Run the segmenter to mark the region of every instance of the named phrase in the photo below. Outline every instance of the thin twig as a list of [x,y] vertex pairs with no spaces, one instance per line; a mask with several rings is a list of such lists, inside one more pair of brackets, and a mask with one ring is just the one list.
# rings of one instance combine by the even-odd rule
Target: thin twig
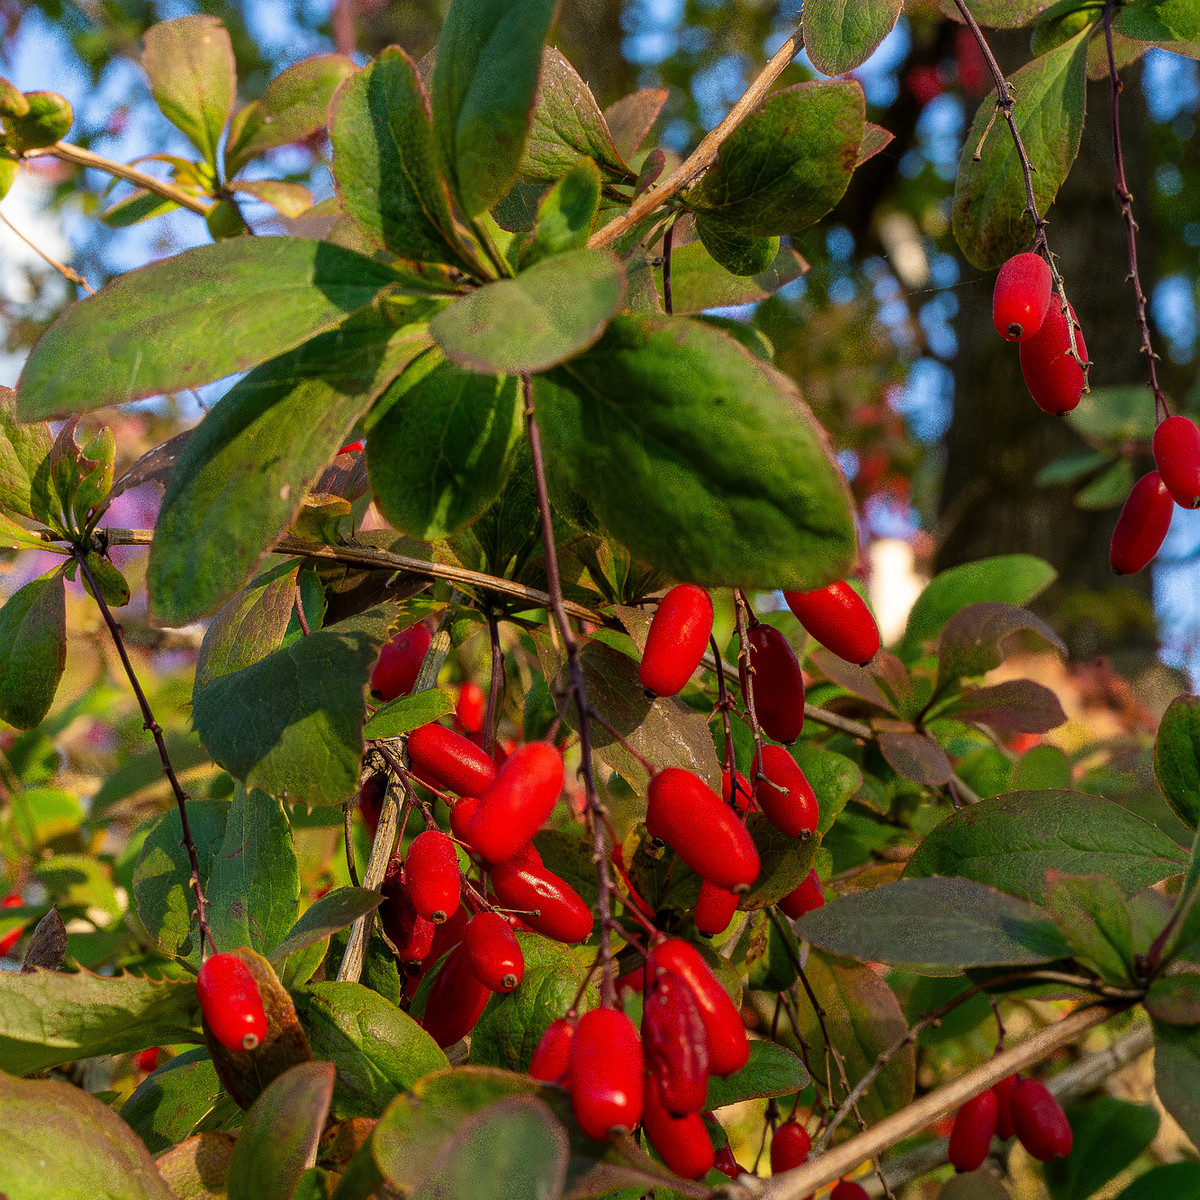
[[90,294],[94,294],[95,290],[82,275],[54,258],[23,234],[12,224],[4,213],[0,210],[0,218],[15,236],[29,247],[50,266],[70,282],[81,287]]
[[663,236],[662,270],[663,274],[663,296],[664,310],[667,315],[673,315],[673,306],[671,272],[671,264],[673,241],[673,237],[676,221],[670,221]]
[[490,684],[485,713],[482,750],[490,757],[494,746],[500,692],[504,682],[504,659],[499,637],[499,624],[497,614],[489,607],[486,613],[489,630],[489,640],[491,659]]

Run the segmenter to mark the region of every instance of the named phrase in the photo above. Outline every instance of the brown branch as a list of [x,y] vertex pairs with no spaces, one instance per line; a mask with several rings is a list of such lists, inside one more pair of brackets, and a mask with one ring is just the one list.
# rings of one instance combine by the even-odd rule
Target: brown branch
[[95,290],[84,277],[73,269],[58,261],[18,230],[8,219],[4,213],[0,210],[0,218],[15,236],[30,248],[50,266],[59,273],[68,281],[81,287],[90,294],[94,294]]

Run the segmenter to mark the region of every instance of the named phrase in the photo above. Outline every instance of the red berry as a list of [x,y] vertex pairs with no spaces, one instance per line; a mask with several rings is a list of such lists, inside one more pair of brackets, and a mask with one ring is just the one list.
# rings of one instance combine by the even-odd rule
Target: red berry
[[161,1050],[157,1047],[152,1047],[137,1053],[134,1057],[134,1063],[137,1070],[142,1073],[148,1074],[154,1071],[157,1067]]
[[534,1079],[549,1082],[563,1082],[568,1073],[570,1065],[570,1049],[576,1023],[564,1017],[552,1021],[543,1034],[535,1051],[528,1073]]
[[1051,272],[1046,260],[1036,253],[1023,253],[1010,258],[1001,268],[997,277],[993,299],[993,321],[997,332],[1008,341],[1023,342],[1034,336],[1042,325],[1050,306],[1053,283]]
[[642,1036],[647,1073],[656,1081],[658,1095],[666,1109],[674,1116],[700,1112],[705,1107],[709,1062],[706,1032],[697,1001],[688,984],[678,976],[666,970],[653,973],[652,981],[645,993],[643,1005]]
[[368,777],[364,782],[359,792],[359,810],[365,825],[374,839],[377,830],[387,786],[387,776],[381,772]]
[[474,1028],[492,992],[476,978],[470,964],[470,957],[465,944],[460,943],[451,950],[433,982],[427,997],[425,1011],[421,1021],[423,1028],[443,1050],[461,1039]]
[[802,770],[784,747],[767,744],[763,748],[762,776],[758,778],[755,787],[755,797],[760,808],[775,827],[789,837],[807,836],[816,830],[819,817],[818,803],[814,792]]
[[659,1087],[653,1076],[646,1075],[644,1085],[643,1127],[647,1138],[669,1169],[683,1178],[699,1179],[712,1169],[715,1161],[715,1153],[703,1119],[698,1111],[675,1117],[662,1102]]
[[1013,1087],[1010,1094],[1011,1113],[1016,1135],[1029,1154],[1035,1159],[1045,1162],[1064,1157],[1070,1152],[1073,1140],[1070,1125],[1060,1104],[1046,1086],[1036,1079],[1025,1078],[1019,1080]]
[[[1048,414],[1055,415],[1075,409],[1082,395],[1085,374],[1071,354],[1067,320],[1056,303],[1052,303],[1040,328],[1034,336],[1022,342],[1019,353],[1024,380],[1037,405]],[[1076,346],[1083,362],[1089,361],[1082,331],[1076,328],[1075,333]],[[1074,309],[1070,314],[1074,321]]]
[[577,1025],[570,1049],[570,1070],[573,1107],[577,1122],[586,1136],[604,1141],[614,1129],[631,1131],[641,1119],[643,1106],[643,1064],[642,1049],[636,1026],[623,1012],[599,1007],[584,1014]]
[[365,447],[365,443],[362,439],[344,445],[338,450],[338,454],[362,452]]
[[776,627],[759,623],[750,630],[748,636],[749,650],[748,655],[751,672],[749,686],[744,670],[742,677],[742,691],[745,696],[748,689],[752,692],[757,719],[763,731],[776,742],[792,742],[798,737],[803,727],[804,715],[804,687],[802,674],[794,651],[784,635]]
[[1019,1074],[1012,1074],[997,1082],[993,1089],[996,1093],[998,1101],[997,1127],[996,1132],[997,1136],[1003,1140],[1007,1140],[1014,1136],[1015,1130],[1012,1119],[1011,1106],[1011,1091],[1020,1078]]
[[696,874],[727,890],[738,892],[747,890],[758,876],[760,864],[758,852],[749,834],[736,815],[698,776],[681,768],[670,767],[656,773],[648,787],[646,827],[651,836],[666,842]]
[[479,803],[479,798],[467,796],[459,799],[452,806],[450,812],[450,822],[451,830],[454,836],[474,849],[467,836],[467,832]]
[[949,1141],[948,1159],[958,1172],[970,1172],[978,1169],[987,1158],[992,1138],[996,1131],[998,1112],[998,1097],[993,1089],[988,1089],[964,1103],[956,1113]]
[[552,939],[566,943],[582,942],[590,936],[594,921],[591,909],[573,888],[555,874],[531,862],[520,863],[514,860],[498,864],[491,870],[491,882],[497,896],[504,906],[518,910],[522,920],[530,928]]
[[814,867],[801,883],[791,892],[778,901],[778,907],[792,920],[798,919],[806,913],[824,906],[825,902],[824,888]]
[[731,772],[727,767],[722,773],[722,798],[727,805],[731,804],[739,816],[743,816],[752,805],[752,790],[748,781],[740,772],[736,772],[736,786],[731,788]]
[[424,965],[421,975],[430,969],[450,950],[464,941],[466,929],[471,915],[464,905],[460,905],[445,923],[437,925],[429,924],[433,931],[429,951],[423,961]]
[[860,1184],[851,1180],[841,1180],[831,1191],[828,1200],[869,1200],[869,1194]]
[[1152,445],[1156,465],[1166,487],[1176,503],[1185,508],[1200,507],[1200,430],[1192,420],[1182,415],[1165,418],[1155,429]]
[[1110,565],[1117,574],[1133,574],[1141,570],[1154,558],[1161,546],[1169,529],[1174,508],[1174,502],[1158,471],[1151,471],[1136,482],[1126,500],[1116,523],[1110,547]]
[[549,743],[539,741],[520,746],[501,767],[492,785],[481,798],[465,831],[466,839],[488,862],[499,863],[510,857],[533,838],[553,810],[564,783],[564,768],[561,752]]
[[703,880],[696,905],[694,917],[697,930],[702,934],[711,936],[724,932],[728,927],[735,913],[739,899],[737,894],[721,888],[707,880]]
[[456,719],[465,731],[478,734],[482,729],[486,714],[487,700],[486,694],[480,685],[473,681],[467,681],[460,688],[456,704]]
[[736,1179],[742,1174],[748,1173],[737,1162],[733,1155],[731,1148],[727,1144],[716,1152],[714,1164],[715,1168],[732,1179]]
[[904,84],[922,108],[943,92],[943,82],[936,66],[925,64],[911,67],[904,76]]
[[722,1076],[740,1070],[749,1060],[749,1044],[740,1012],[694,946],[677,938],[668,938],[652,950],[652,964],[680,977],[690,988],[699,1008],[707,1038],[710,1074]]
[[[24,926],[19,926],[4,935],[0,940],[0,957],[7,956],[20,939],[24,930]],[[0,903],[0,907],[7,908],[19,907],[23,906],[24,902],[19,892],[13,892],[6,896]]]
[[408,750],[414,770],[431,780],[439,789],[465,796],[482,796],[494,782],[497,773],[494,761],[478,747],[465,737],[436,723],[430,723],[413,731],[408,737]]
[[804,1126],[794,1119],[790,1119],[782,1124],[775,1130],[770,1147],[770,1164],[773,1175],[793,1169],[806,1161],[811,1150],[812,1145],[810,1136]]
[[467,926],[465,939],[472,969],[477,979],[493,992],[511,992],[522,980],[524,969],[523,952],[511,927],[502,915],[495,912],[481,912],[471,919]]
[[865,665],[873,659],[880,648],[881,640],[876,622],[865,602],[847,582],[841,581],[824,588],[806,592],[792,591],[783,594],[791,610],[805,629],[815,640],[835,654],[849,662]]
[[431,829],[419,834],[409,847],[405,862],[405,876],[409,892],[418,913],[436,924],[443,923],[458,906],[461,898],[461,875],[454,844],[448,836],[440,831]]
[[405,878],[403,865],[398,858],[393,858],[389,863],[381,888],[384,899],[379,911],[383,930],[395,948],[401,962],[412,968],[424,961],[432,951],[435,927],[431,921],[418,913]]
[[267,1019],[258,986],[248,965],[232,953],[219,953],[207,959],[200,968],[196,982],[198,1000],[205,1023],[217,1041],[229,1050],[250,1051],[259,1046],[267,1034]]
[[410,692],[415,684],[423,661],[432,641],[432,635],[423,624],[418,623],[396,634],[383,648],[371,676],[370,685],[372,695],[381,701],[389,701]]
[[610,862],[624,884],[627,891],[627,896],[618,893],[620,900],[629,907],[635,908],[647,918],[652,920],[654,916],[653,910],[640,894],[635,889],[626,870],[620,845],[614,845],[610,854]]
[[649,694],[660,696],[674,696],[683,688],[700,663],[711,634],[713,623],[713,608],[710,596],[703,588],[690,584],[682,584],[671,589],[660,602],[651,623],[639,671],[640,682]]

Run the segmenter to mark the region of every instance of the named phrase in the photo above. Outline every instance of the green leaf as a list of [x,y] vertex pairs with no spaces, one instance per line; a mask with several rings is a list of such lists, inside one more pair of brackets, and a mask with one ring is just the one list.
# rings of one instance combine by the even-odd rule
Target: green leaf
[[902,7],[902,0],[805,0],[801,14],[805,50],[814,67],[825,76],[840,75],[861,65],[874,51],[895,25]]
[[[1055,0],[971,0],[969,6],[977,21],[984,26],[995,28],[1014,28],[1028,24],[1039,14],[1051,6]],[[957,20],[962,20],[953,0],[939,0],[943,12]]]
[[360,917],[377,908],[382,902],[382,894],[363,888],[346,886],[334,889],[313,902],[287,933],[270,951],[270,961],[276,966],[297,951],[321,942],[333,934],[347,927]]
[[430,323],[430,331],[449,359],[470,370],[495,374],[533,373],[558,364],[594,344],[615,312],[622,306],[625,296],[625,275],[619,261],[605,250],[581,249],[540,261],[513,279],[489,283],[443,309]]
[[[152,941],[167,955],[187,957],[199,968],[199,939],[193,940],[193,912],[196,900],[190,884],[191,865],[183,841],[182,826],[177,808],[173,807],[155,821],[144,839],[133,878],[137,915]],[[200,883],[206,886],[223,840],[225,822],[231,807],[227,801],[189,801],[186,805],[189,825],[196,848]]]
[[920,974],[954,974],[966,967],[1034,964],[1071,956],[1072,950],[1045,910],[967,878],[909,878],[848,894],[801,918],[796,924],[797,935],[836,954],[903,967]]
[[1097,0],[1081,4],[1079,0],[1069,0],[1065,3],[1059,1],[1044,14],[1033,30],[1030,39],[1030,50],[1035,55],[1041,55],[1069,40],[1101,19],[1103,4]]
[[697,236],[705,249],[722,268],[737,277],[755,276],[766,270],[775,260],[779,251],[779,237],[764,237],[746,232],[738,226],[729,224],[700,213],[695,224]]
[[330,137],[334,155],[333,173],[342,208],[372,241],[405,259],[463,266],[474,274],[478,269],[456,230],[446,186],[437,166],[427,95],[411,58],[399,47],[389,47],[373,62],[346,81],[336,92],[330,110]]
[[1078,956],[1092,963],[1107,981],[1117,986],[1130,986],[1134,963],[1132,921],[1123,891],[1103,875],[1072,876],[1051,870],[1047,875],[1046,896],[1047,906]]
[[179,626],[213,611],[251,577],[271,540],[287,527],[305,496],[357,420],[395,375],[428,344],[423,325],[395,329],[373,314],[314,340],[252,371],[221,398],[191,435],[173,472],[157,520],[146,577],[154,614],[164,625]]
[[1041,744],[1032,747],[1020,758],[1013,768],[1011,780],[1011,790],[1015,792],[1049,790],[1070,790],[1072,781],[1072,770],[1070,761],[1059,747],[1048,744]]
[[330,102],[339,84],[357,70],[352,60],[342,54],[323,54],[306,58],[284,70],[271,81],[262,97],[241,109],[231,124],[225,150],[225,169],[227,178],[233,178],[248,161],[267,150],[307,138],[325,127]]
[[1173,700],[1163,717],[1156,737],[1154,753],[1154,774],[1165,799],[1177,816],[1193,831],[1200,822],[1200,696],[1182,695]]
[[249,946],[263,954],[273,949],[295,921],[299,898],[299,873],[289,820],[279,801],[256,789],[236,788],[225,825],[222,845],[216,856],[206,891],[209,903],[208,920],[217,946]]
[[99,219],[110,228],[126,228],[147,219],[162,215],[181,207],[177,202],[165,199],[156,193],[138,188],[100,214]]
[[1047,871],[1053,869],[1073,875],[1102,875],[1112,880],[1127,896],[1182,870],[1186,864],[1181,849],[1151,824],[1107,799],[1072,791],[1058,790],[1009,793],[953,813],[926,835],[905,869],[907,879],[941,875],[962,876],[1036,903],[1044,901]]
[[[966,258],[980,270],[994,269],[1030,244],[1035,230],[1028,214],[1024,180],[1012,137],[1001,119],[996,119],[984,142],[979,161],[972,158],[995,111],[995,91],[983,98],[965,142],[959,166],[953,212],[954,235]],[[1021,68],[1009,79],[1016,98],[1014,116],[1033,169],[1033,191],[1040,212],[1045,215],[1077,154],[1084,118],[1088,38],[1086,31]]]
[[1193,1160],[1186,1160],[1154,1167],[1136,1179],[1117,1196],[1115,1200],[1160,1200],[1164,1197],[1169,1197],[1173,1200],[1200,1200],[1200,1164]]
[[1194,1146],[1200,1146],[1200,1026],[1179,1027],[1154,1020],[1155,1043],[1154,1070],[1155,1088],[1159,1099],[1167,1111],[1181,1127]]
[[367,464],[376,504],[392,527],[424,541],[437,541],[472,523],[498,497],[504,485],[515,446],[523,435],[523,408],[516,377],[477,374],[440,359],[440,355],[427,355],[389,387],[367,420]]
[[1037,486],[1048,486],[1073,483],[1081,479],[1112,462],[1111,455],[1102,451],[1079,450],[1053,460],[1040,469],[1035,477],[1034,481]]
[[319,1061],[296,1064],[276,1078],[247,1112],[231,1161],[227,1185],[229,1200],[290,1200],[300,1176],[316,1162],[318,1144],[324,1125],[334,1087],[336,1070],[332,1062]]
[[206,15],[183,16],[153,25],[145,32],[142,64],[149,76],[152,95],[165,116],[181,130],[215,170],[218,143],[236,94],[236,65],[229,35],[218,18]]
[[865,103],[861,87],[856,80],[801,83],[775,92],[721,145],[718,162],[682,200],[692,210],[718,218],[721,223],[761,237],[799,233],[830,211],[844,193],[855,165],[863,134]]
[[20,587],[0,608],[0,718],[19,729],[32,729],[41,723],[51,706],[65,665],[66,654],[65,585],[60,571],[54,570]]
[[845,482],[830,455],[828,441],[790,380],[702,321],[619,316],[591,351],[534,382],[550,473],[583,495],[610,534],[637,556],[673,576],[706,585],[811,589],[848,574],[856,553],[850,502]]
[[940,572],[919,595],[909,615],[901,652],[918,650],[921,644],[936,637],[950,617],[969,604],[992,601],[1021,605],[1029,602],[1053,582],[1058,575],[1048,563],[1030,555],[1007,555],[983,559]]
[[789,1095],[802,1090],[809,1085],[810,1077],[801,1060],[786,1047],[770,1041],[754,1040],[750,1042],[750,1057],[745,1067],[731,1075],[723,1077],[709,1076],[705,1109],[710,1110],[748,1100]]
[[363,736],[370,740],[395,737],[413,730],[453,711],[453,705],[448,695],[437,688],[429,688],[408,696],[399,697],[377,709],[364,725]]
[[1100,511],[1117,506],[1123,502],[1135,480],[1132,467],[1128,460],[1121,459],[1078,491],[1074,500],[1076,507],[1088,511]]
[[304,637],[246,669],[218,678],[194,690],[193,721],[202,741],[215,760],[249,788],[257,787],[273,796],[308,805],[341,803],[355,791],[363,746],[364,690],[392,616],[390,608],[374,609]]
[[232,1100],[221,1094],[221,1086],[206,1048],[196,1047],[170,1059],[143,1080],[121,1108],[121,1117],[142,1139],[151,1153],[157,1155],[187,1138],[202,1122],[210,1128],[233,1116],[238,1111]]
[[1123,444],[1134,441],[1150,442],[1154,431],[1155,419],[1152,405],[1147,406],[1147,389],[1143,384],[1094,388],[1082,397],[1079,405],[1064,418],[1076,432],[1088,439],[1102,443],[1112,451],[1119,451]]
[[420,1077],[446,1066],[445,1055],[411,1017],[363,984],[347,982],[315,983],[297,993],[296,1002],[316,1057],[333,1059],[338,1069],[333,1102],[333,1114],[337,1119],[353,1116],[378,1117],[393,1097],[411,1087]]
[[596,216],[601,194],[601,176],[592,159],[581,159],[541,199],[531,239],[521,250],[520,265],[523,270],[542,259],[584,248]]
[[1052,1200],[1086,1200],[1137,1159],[1149,1146],[1158,1131],[1159,1115],[1152,1106],[1135,1104],[1109,1096],[1099,1096],[1068,1107],[1067,1114],[1073,1136],[1072,1152],[1065,1158],[1047,1163],[1044,1172]]
[[101,977],[86,971],[69,974],[39,970],[31,974],[9,971],[0,972],[0,1058],[7,1073],[25,1074],[85,1058],[138,1051],[152,1046],[198,1041],[199,1013],[194,983],[190,980],[157,980],[131,975]]
[[26,424],[16,419],[15,394],[11,388],[0,386],[0,510],[8,514],[15,514],[35,520],[44,520],[47,515],[44,483],[34,483],[43,472],[53,441],[47,424],[39,422]]
[[107,1104],[70,1083],[48,1080],[21,1080],[0,1073],[0,1194],[16,1198],[92,1197],[96,1200],[175,1200],[145,1146]]
[[1144,1001],[1146,1009],[1155,1020],[1173,1026],[1200,1026],[1200,974],[1192,969],[1172,974],[1157,976],[1152,982]]
[[808,268],[804,260],[792,247],[781,247],[772,263],[763,271],[751,277],[735,277],[717,263],[699,241],[672,251],[671,266],[673,309],[676,316],[698,313],[706,309],[751,303],[764,299],[786,284],[802,276]]
[[939,643],[938,688],[953,680],[984,674],[998,666],[1007,657],[1013,635],[1021,633],[1045,643],[1065,657],[1067,653],[1066,646],[1050,626],[1027,610],[1012,605],[996,602],[982,602],[961,608],[944,626]]
[[465,216],[474,217],[488,209],[504,195],[515,180],[529,130],[545,39],[555,12],[555,0],[452,0],[439,37],[433,75],[433,132],[442,170]]
[[398,276],[387,267],[334,244],[288,237],[252,237],[200,247],[122,275],[93,296],[73,306],[39,339],[24,367],[17,388],[18,414],[23,421],[65,416],[217,380],[280,355],[372,303],[384,288],[398,289]]
[[[586,971],[576,956],[565,946],[535,933],[517,932],[525,963],[525,970],[521,983],[510,993],[493,996],[472,1032],[470,1054],[471,1063],[499,1067],[518,1072],[527,1072],[538,1043],[551,1022],[567,1011],[583,983]],[[589,988],[583,1009],[595,1003],[595,986]]]
[[1155,43],[1167,50],[1194,58],[1200,58],[1200,15],[1190,0],[1130,0],[1115,11],[1113,26],[1115,31],[1133,39]]

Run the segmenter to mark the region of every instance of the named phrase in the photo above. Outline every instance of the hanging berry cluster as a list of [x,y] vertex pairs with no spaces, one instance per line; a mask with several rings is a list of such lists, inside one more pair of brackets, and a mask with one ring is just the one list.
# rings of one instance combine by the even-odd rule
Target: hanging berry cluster
[[1007,1141],[1015,1135],[1032,1158],[1045,1162],[1064,1157],[1070,1152],[1072,1141],[1070,1125],[1058,1101],[1042,1082],[1014,1074],[964,1103],[956,1114],[949,1142],[948,1159],[958,1172],[974,1171],[980,1167],[988,1156],[993,1135]]

